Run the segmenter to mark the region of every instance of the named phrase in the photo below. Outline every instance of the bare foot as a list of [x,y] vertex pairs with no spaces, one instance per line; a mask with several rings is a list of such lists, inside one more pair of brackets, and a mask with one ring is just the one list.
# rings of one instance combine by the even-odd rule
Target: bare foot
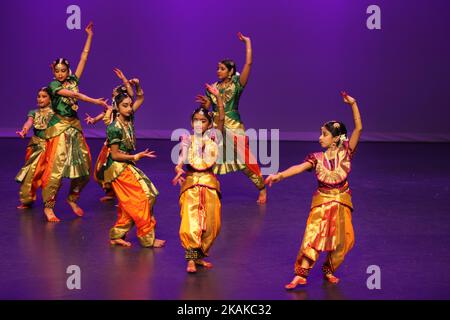
[[324,279],[330,283],[335,284],[336,284],[340,281],[339,278],[335,277],[333,274],[329,273],[324,275]]
[[30,204],[21,204],[15,208],[20,209],[22,210],[25,209],[29,209],[33,206]]
[[295,276],[294,278],[289,284],[285,285],[285,287],[287,290],[291,290],[295,289],[298,285],[306,285],[307,283],[307,279],[300,276]]
[[166,242],[166,240],[155,239],[153,246],[155,248],[160,248],[164,246]]
[[267,189],[265,188],[261,190],[260,190],[258,198],[257,203],[261,205],[262,204],[266,204],[267,200]]
[[80,217],[82,217],[84,215],[84,211],[74,202],[67,200],[67,202],[71,207],[74,213],[75,214]]
[[122,239],[113,239],[115,240],[110,240],[110,244],[113,245],[119,245],[125,247],[131,247],[132,244],[131,243],[126,241]]
[[189,273],[196,273],[197,271],[196,266],[194,260],[189,260],[187,266],[186,271]]
[[199,260],[195,260],[195,264],[202,266],[205,268],[209,269],[213,268],[213,264],[202,259],[197,259]]
[[60,219],[55,216],[53,209],[49,208],[44,208],[44,214],[45,214],[48,221],[53,223],[60,222]]

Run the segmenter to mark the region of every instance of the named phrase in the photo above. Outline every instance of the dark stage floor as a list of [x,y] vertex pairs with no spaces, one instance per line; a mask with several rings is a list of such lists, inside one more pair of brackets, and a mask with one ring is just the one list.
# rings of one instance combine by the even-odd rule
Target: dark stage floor
[[[449,197],[450,171],[450,144],[428,144],[362,143],[354,160],[350,180],[355,208],[353,219],[357,243],[337,274],[342,280],[336,287],[323,283],[319,264],[314,269],[307,286],[293,292],[284,291],[284,285],[293,277],[293,265],[304,230],[312,193],[316,185],[313,174],[309,173],[285,181],[269,190],[269,203],[261,208],[255,204],[257,192],[243,174],[237,173],[220,177],[223,192],[222,230],[211,252],[210,260],[216,266],[211,270],[202,270],[193,276],[186,273],[183,252],[178,236],[179,221],[178,188],[172,186],[173,166],[170,161],[171,142],[166,141],[142,140],[138,142],[139,149],[150,148],[159,154],[157,160],[143,160],[138,164],[159,189],[160,195],[155,208],[158,238],[167,239],[167,247],[160,249],[142,249],[137,242],[134,231],[131,237],[133,248],[109,247],[108,232],[116,217],[115,204],[102,204],[98,200],[103,191],[91,180],[79,202],[87,214],[82,218],[74,218],[64,200],[69,185],[66,180],[55,212],[64,220],[56,225],[46,223],[43,216],[40,197],[34,209],[18,211],[18,187],[13,178],[21,166],[27,141],[18,139],[1,139],[1,199],[0,299],[7,299],[283,299],[450,299],[450,293],[450,231]],[[306,154],[319,148],[318,143],[283,142],[281,146],[281,168],[300,162]],[[77,264],[81,269],[81,290],[68,290],[66,267]],[[370,264],[381,267],[381,290],[368,290],[366,283],[369,275],[365,272]],[[95,159],[103,141],[91,138],[88,142]]]

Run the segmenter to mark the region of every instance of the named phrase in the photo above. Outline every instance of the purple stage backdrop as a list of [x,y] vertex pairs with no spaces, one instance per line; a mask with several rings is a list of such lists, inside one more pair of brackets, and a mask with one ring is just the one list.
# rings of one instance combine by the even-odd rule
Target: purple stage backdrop
[[[49,65],[56,57],[67,57],[75,70],[86,36],[84,28],[90,20],[94,21],[94,39],[87,66],[80,82],[81,91],[93,97],[110,97],[112,87],[119,83],[112,71],[113,66],[121,68],[128,77],[140,77],[146,94],[146,102],[137,117],[136,126],[140,137],[169,137],[172,129],[189,126],[189,115],[195,106],[194,96],[204,91],[204,83],[215,81],[217,61],[231,57],[241,67],[245,58],[245,46],[236,36],[238,30],[251,37],[254,51],[254,63],[250,80],[241,100],[240,110],[247,128],[279,128],[283,139],[314,140],[318,138],[320,125],[326,120],[341,119],[352,127],[351,109],[341,101],[339,91],[344,89],[358,99],[364,122],[364,139],[383,141],[450,141],[449,116],[450,43],[449,38],[450,0],[380,0],[374,1],[352,0],[282,0],[260,1],[228,0],[224,1],[202,0],[56,1],[6,0],[1,3],[1,88],[3,115],[0,119],[0,131],[3,136],[13,135],[16,129],[21,128],[28,110],[34,108],[37,88],[49,84],[52,78]],[[71,4],[81,8],[81,30],[69,30],[65,22],[70,15],[66,11]],[[381,8],[381,30],[369,30],[365,23],[371,14],[365,11],[372,4]],[[98,106],[80,103],[80,118],[87,112],[93,115],[100,111]],[[104,136],[104,126],[100,123],[94,128],[86,128],[87,136]]]

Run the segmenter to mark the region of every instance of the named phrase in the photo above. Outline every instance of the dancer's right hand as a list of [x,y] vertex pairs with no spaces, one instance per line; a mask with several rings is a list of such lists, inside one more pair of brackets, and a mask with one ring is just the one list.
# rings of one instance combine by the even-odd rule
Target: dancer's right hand
[[218,88],[214,86],[207,83],[206,82],[205,86],[208,91],[213,95],[216,97],[218,97],[220,94]]
[[183,176],[183,174],[186,172],[182,169],[176,169],[177,173],[173,180],[172,179],[172,183],[174,186],[178,183],[181,187],[183,183],[184,183],[185,179]]
[[25,128],[24,128],[20,131],[16,131],[16,135],[17,133],[22,139],[26,137],[27,133],[28,130]]
[[209,99],[206,96],[202,95],[197,95],[196,98],[195,102],[200,103],[202,107],[203,105],[204,107],[209,109],[211,103]]
[[276,183],[282,180],[282,177],[280,173],[276,173],[278,174],[274,174],[270,175],[266,178],[264,183],[270,187],[271,187],[273,183]]

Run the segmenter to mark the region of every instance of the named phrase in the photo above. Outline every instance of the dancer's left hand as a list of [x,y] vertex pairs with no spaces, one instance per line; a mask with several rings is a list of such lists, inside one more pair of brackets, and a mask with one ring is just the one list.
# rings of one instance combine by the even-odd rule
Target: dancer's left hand
[[117,75],[117,77],[125,82],[127,78],[125,76],[121,70],[117,68],[113,68],[113,72]]
[[344,102],[351,105],[355,103],[356,101],[353,97],[349,96],[345,91],[342,91],[341,94],[343,98]]
[[85,29],[86,33],[90,36],[93,36],[93,23],[92,21],[90,22],[89,23]]
[[85,120],[86,124],[95,124],[95,119],[92,117],[87,113],[85,113],[86,117],[84,120]]
[[237,34],[239,39],[244,42],[246,42],[250,41],[250,38],[245,36],[240,32],[238,32],[238,34]]

